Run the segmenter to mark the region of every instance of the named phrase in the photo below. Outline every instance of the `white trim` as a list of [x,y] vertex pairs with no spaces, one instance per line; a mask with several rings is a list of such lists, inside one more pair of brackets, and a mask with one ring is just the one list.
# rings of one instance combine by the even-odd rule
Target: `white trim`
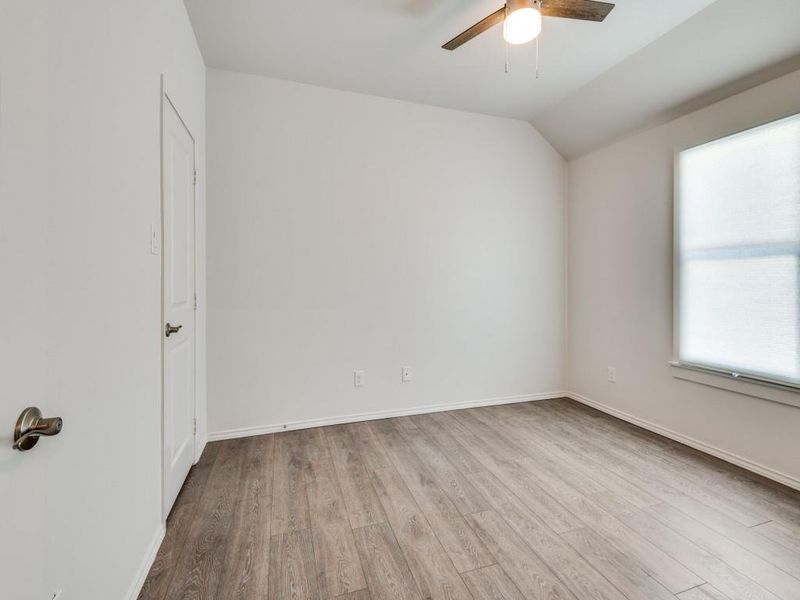
[[274,433],[284,431],[304,429],[346,423],[366,421],[463,409],[543,400],[568,397],[568,392],[563,391],[550,392],[502,397],[414,407],[405,409],[397,409],[347,415],[244,428],[219,431],[209,433],[206,439],[210,442]]
[[643,419],[637,417],[581,395],[573,392],[568,392],[567,396],[576,401],[655,433],[678,442],[772,480],[800,491],[800,480],[740,456]]
[[161,544],[165,536],[166,530],[164,524],[160,524],[151,543],[146,552],[133,580],[128,592],[125,596],[126,600],[136,600],[143,586],[156,557]]
[[[681,244],[681,213],[683,201],[681,197],[681,158],[684,153],[690,152],[702,147],[729,139],[750,135],[755,131],[800,119],[800,112],[793,111],[789,114],[755,122],[737,130],[690,143],[683,143],[673,148],[673,305],[672,313],[673,319],[673,358],[670,364],[677,368],[704,372],[721,377],[737,373],[750,384],[747,388],[728,387],[727,385],[714,385],[713,379],[699,380],[689,375],[683,377],[673,368],[673,375],[679,378],[697,382],[773,401],[773,395],[766,393],[750,393],[757,385],[778,386],[785,390],[799,387],[788,382],[781,381],[762,373],[742,371],[733,367],[709,363],[693,363],[681,360],[681,297],[682,275]],[[800,406],[799,400],[793,399],[788,400],[778,399],[774,401],[795,406]]]
[[670,361],[672,377],[683,380],[713,387],[761,399],[796,407],[800,407],[800,389],[796,386],[792,386],[766,380],[754,379],[744,375],[738,376],[697,365],[685,364]]
[[[167,90],[166,77],[161,73],[159,158],[160,162],[160,191],[161,245],[160,260],[161,264],[160,299],[161,308],[158,328],[160,332],[165,321],[164,294],[164,275],[165,271],[164,258],[165,237],[164,228],[164,137],[165,131],[164,124],[166,102],[170,106],[183,125],[192,141],[194,184],[192,188],[193,219],[194,233],[193,237],[194,247],[194,308],[193,317],[195,322],[194,333],[194,385],[192,455],[192,464],[197,464],[207,441],[198,431],[197,425],[199,384],[198,353],[198,279],[197,275],[198,253],[198,237],[199,229],[197,203],[197,143],[193,134]],[[161,454],[160,493],[161,498],[160,511],[163,525],[165,525],[168,515],[164,508],[165,481],[167,470],[165,465],[164,424],[165,375],[164,360],[164,337],[160,333],[161,345],[161,396],[160,409],[161,431],[160,448]]]

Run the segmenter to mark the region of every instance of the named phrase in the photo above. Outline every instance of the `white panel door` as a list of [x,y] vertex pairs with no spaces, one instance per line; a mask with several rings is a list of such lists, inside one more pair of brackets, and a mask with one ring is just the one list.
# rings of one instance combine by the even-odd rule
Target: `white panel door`
[[44,438],[31,450],[23,452],[12,449],[14,426],[21,411],[28,406],[39,406],[47,415],[46,349],[47,333],[45,328],[47,243],[47,122],[47,80],[46,5],[43,1],[10,2],[0,0],[0,598],[18,600],[50,600],[56,591],[49,581],[44,567],[47,524],[45,512],[45,494],[48,466],[63,440]]
[[162,150],[163,220],[163,407],[164,515],[168,514],[193,463],[195,424],[195,239],[194,192],[195,174],[193,138],[166,95],[163,102],[163,146]]

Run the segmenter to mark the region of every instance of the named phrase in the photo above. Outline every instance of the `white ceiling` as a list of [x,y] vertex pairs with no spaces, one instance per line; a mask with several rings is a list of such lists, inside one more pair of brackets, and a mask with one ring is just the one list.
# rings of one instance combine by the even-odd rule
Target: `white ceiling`
[[[532,121],[568,157],[637,125],[619,118],[620,106],[608,99],[625,100],[619,89],[611,93],[601,86],[599,93],[591,90],[608,74],[613,75],[611,88],[631,84],[617,69],[633,60],[651,44],[689,20],[702,19],[704,10],[711,5],[735,4],[763,10],[777,26],[793,15],[796,22],[783,27],[782,41],[799,25],[800,0],[621,0],[603,24],[546,17],[540,41],[540,79],[535,78],[535,44],[510,48],[511,74],[504,73],[505,49],[500,25],[451,53],[440,48],[444,42],[503,5],[503,0],[339,0],[335,2],[284,0],[185,0],[207,66],[440,106]],[[587,116],[603,119],[607,110],[614,126],[592,130],[589,145],[574,140],[579,134],[572,115]],[[635,116],[639,122],[655,103],[654,110],[663,110],[660,96],[647,99],[647,90],[634,96],[642,105]],[[669,98],[709,92],[695,82]],[[707,18],[702,26],[688,34],[703,37],[718,26]],[[791,43],[780,42],[769,57],[786,54]],[[712,36],[709,43],[729,43],[729,36]],[[716,69],[710,61],[698,60],[703,69]],[[795,33],[794,45],[800,54],[800,33]],[[751,44],[762,35],[756,30],[750,32]],[[605,101],[599,109],[593,103],[599,96]],[[731,58],[726,52],[715,52],[714,57]],[[662,65],[646,60],[653,71]],[[641,65],[630,73],[641,76]],[[683,73],[672,73],[678,84]]]
[[538,114],[532,122],[567,159],[577,157],[635,130],[663,123],[800,68],[800,0],[720,0],[550,108]]

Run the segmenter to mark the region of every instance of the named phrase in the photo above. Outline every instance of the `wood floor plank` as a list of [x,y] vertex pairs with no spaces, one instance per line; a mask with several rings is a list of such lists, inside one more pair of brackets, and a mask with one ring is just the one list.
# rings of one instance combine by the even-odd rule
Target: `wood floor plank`
[[272,514],[271,531],[272,535],[279,535],[287,532],[308,529],[310,525],[308,505],[305,486],[310,476],[310,472],[304,444],[299,431],[292,431],[275,435],[275,449]]
[[224,543],[227,549],[216,597],[232,600],[256,600],[264,598],[268,593],[272,487],[274,436],[260,436],[247,439],[246,456],[243,472],[246,476],[240,489],[230,529]]
[[453,600],[471,598],[449,557],[431,528],[400,475],[393,469],[383,469],[375,472],[373,478],[378,495],[408,565],[424,598]]
[[471,482],[490,499],[493,509],[534,551],[578,598],[592,598],[596,600],[625,600],[623,595],[601,575],[574,549],[556,534],[523,503],[502,485],[492,474],[484,472],[470,475]]
[[[382,507],[373,489],[369,474],[362,461],[362,457],[348,427],[340,426],[333,426],[326,429],[326,435],[331,453],[334,466],[341,488],[345,505],[350,523],[353,529],[382,522],[386,520]],[[369,431],[367,428],[360,431]],[[390,463],[387,456],[386,462]]]
[[456,568],[459,573],[494,564],[495,560],[471,529],[454,503],[434,478],[427,466],[413,450],[407,442],[407,437],[398,430],[383,428],[381,432],[394,466]]
[[800,579],[800,554],[792,551],[760,533],[757,528],[748,528],[724,514],[693,499],[687,498],[678,503],[671,503],[674,507],[687,516],[735,542],[741,547],[766,560],[796,578]]
[[601,492],[607,489],[578,467],[572,461],[554,456],[552,451],[545,446],[536,442],[534,436],[530,435],[530,430],[520,429],[518,423],[510,423],[494,416],[490,408],[479,408],[470,410],[482,424],[486,428],[493,430],[512,444],[516,453],[524,459],[525,463],[531,465],[531,470],[540,474],[540,477],[556,480],[573,489],[579,494],[588,495]]
[[731,600],[725,596],[714,588],[709,584],[704,584],[704,585],[693,588],[676,596],[681,600]]
[[186,504],[197,502],[205,491],[210,473],[223,446],[222,442],[213,442],[207,444],[201,456],[196,465],[191,468],[186,480],[180,491],[175,503],[176,507],[179,503]]
[[[683,473],[689,475],[698,483],[730,497],[735,498],[737,502],[780,520],[787,517],[800,525],[800,491],[794,490],[704,453],[640,428],[631,426],[622,432],[625,436],[634,437],[641,442],[657,448],[660,455]],[[562,408],[597,412],[585,406],[576,406],[570,402],[560,404]],[[614,431],[619,433],[619,422],[607,415],[602,415],[615,426]]]
[[213,466],[222,444],[218,442],[207,445],[197,465],[192,468],[167,520],[166,533],[153,564],[138,596],[138,600],[161,600],[167,592],[171,579],[174,575],[181,553],[186,547],[185,543],[195,518],[198,514],[197,503],[205,487]]
[[572,508],[581,518],[586,526],[592,529],[636,562],[639,567],[673,593],[677,593],[702,584],[705,580],[675,557],[666,553],[655,544],[625,524],[624,520],[605,512],[597,505],[586,499],[581,499]]
[[773,521],[758,526],[752,529],[758,532],[763,536],[770,539],[775,542],[780,544],[795,554],[800,556],[800,531],[793,531],[781,523]]
[[[532,510],[543,516],[553,529],[558,532],[567,531],[582,525],[580,520],[552,496],[543,491],[539,484],[540,479],[546,475],[531,470],[525,462],[525,457],[518,447],[512,444],[503,436],[483,426],[481,422],[465,410],[459,414],[452,413],[456,430],[466,429],[473,432],[473,452],[504,484],[527,503]],[[548,478],[568,494],[579,495],[577,491],[570,487],[558,478],[552,476]]]
[[681,562],[731,599],[764,600],[775,600],[779,597],[759,585],[722,560],[693,543],[644,511],[639,511],[624,517],[625,523],[675,559]]
[[502,565],[505,571],[528,600],[578,600],[550,569],[510,527],[495,511],[486,511],[467,516],[469,523]]
[[574,447],[568,444],[548,427],[549,421],[533,403],[520,403],[522,404],[497,407],[503,409],[500,415],[509,414],[512,418],[502,421],[506,426],[518,429],[524,441],[532,439],[531,433],[535,432],[535,444],[528,443],[535,456],[539,448],[545,448],[554,458],[557,464],[565,463],[578,472],[580,477],[593,480],[605,489],[594,493],[601,494],[606,490],[615,494],[629,503],[639,508],[656,504],[661,501],[643,489],[596,462],[591,457],[575,451]]
[[451,425],[458,439],[468,440],[473,453],[498,479],[550,525],[553,530],[559,533],[582,526],[582,521],[538,486],[536,476],[526,470],[507,453],[514,455],[515,451],[510,446],[503,449],[504,441],[492,438],[493,444],[469,432],[455,416],[449,413],[437,415]]
[[369,589],[376,599],[385,600],[421,600],[422,596],[390,526],[386,522],[361,528],[355,530],[355,541],[361,559]]
[[304,481],[308,484],[323,479],[336,477],[329,446],[323,428],[318,427],[299,431],[301,453],[304,463]]
[[427,418],[441,425],[443,429],[447,431],[467,447],[471,449],[480,441],[480,437],[473,434],[471,430],[464,425],[457,417],[464,411],[449,411],[427,414]]
[[392,424],[402,431],[416,431],[418,428],[410,416],[403,416],[401,417],[397,417],[392,419]]
[[427,434],[445,455],[450,462],[459,472],[466,473],[485,471],[487,467],[475,457],[470,450],[456,439],[445,426],[436,420],[430,414],[413,417],[415,423],[421,431]]
[[336,597],[336,600],[371,600],[372,597],[368,589],[363,589],[357,591],[346,594]]
[[723,561],[777,596],[786,600],[790,600],[800,598],[800,581],[786,572],[701,523],[685,515],[671,505],[661,504],[643,509],[648,513],[697,546]]
[[[668,501],[672,498],[688,495],[724,513],[747,526],[752,526],[768,521],[771,517],[760,508],[751,504],[746,507],[741,501],[745,499],[720,494],[711,487],[707,487],[707,481],[701,476],[695,477],[686,465],[680,466],[675,465],[665,458],[663,450],[639,430],[611,421],[604,415],[593,419],[591,423],[591,435],[603,443],[603,451],[612,455],[617,463],[623,465],[626,470],[635,472],[638,477],[647,479],[648,484],[646,489],[663,500]],[[578,417],[572,424],[582,431],[582,436],[586,439],[587,429],[586,414],[570,405],[567,410]]]
[[272,536],[270,551],[270,561],[269,600],[321,600],[317,580],[311,532],[307,529],[303,529]]
[[637,507],[631,504],[624,499],[620,497],[614,492],[609,492],[611,491],[593,495],[587,499],[596,504],[601,509],[614,516],[619,516],[629,514],[636,511]]
[[342,426],[349,432],[357,453],[358,453],[362,463],[369,473],[379,469],[391,467],[392,464],[385,450],[378,440],[369,423],[365,422],[359,422]]
[[193,520],[191,529],[184,543],[184,549],[176,566],[165,598],[187,598],[214,600],[223,573],[226,554],[226,540],[233,522],[234,510],[238,503],[238,483],[242,478],[246,455],[247,439],[232,440],[221,448],[210,474],[206,487],[196,508],[201,517]]
[[461,575],[474,599],[475,600],[525,600],[523,595],[499,565],[491,565]]
[[562,399],[316,428],[209,444],[190,474],[168,520],[166,536],[138,600],[501,600],[561,600],[800,600],[800,493],[574,402]]
[[[448,496],[462,514],[467,514],[484,509],[488,506],[485,499],[471,486],[464,476],[453,467],[441,453],[426,446],[422,451],[422,455],[413,447],[412,452],[424,463],[425,469],[439,486]],[[397,428],[393,421],[375,421],[371,424],[378,438],[394,463],[400,457],[407,456],[407,450],[410,446],[407,436],[408,430],[404,432]]]
[[320,592],[323,598],[331,598],[363,589],[366,585],[349,520],[346,513],[337,480],[333,478],[319,478],[314,482],[307,484],[312,537]]
[[590,528],[586,527],[563,533],[562,537],[600,573],[630,600],[674,600],[674,595],[649,576],[646,572],[641,569],[636,562],[620,551]]

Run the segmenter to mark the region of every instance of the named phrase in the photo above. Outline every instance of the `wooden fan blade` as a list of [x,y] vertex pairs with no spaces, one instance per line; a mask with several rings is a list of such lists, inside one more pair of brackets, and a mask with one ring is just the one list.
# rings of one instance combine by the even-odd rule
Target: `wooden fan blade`
[[614,4],[592,0],[542,0],[542,16],[557,17],[602,22],[608,15],[615,6]]
[[504,6],[455,37],[441,47],[448,50],[454,50],[475,37],[496,25],[502,23],[505,17],[505,6]]

